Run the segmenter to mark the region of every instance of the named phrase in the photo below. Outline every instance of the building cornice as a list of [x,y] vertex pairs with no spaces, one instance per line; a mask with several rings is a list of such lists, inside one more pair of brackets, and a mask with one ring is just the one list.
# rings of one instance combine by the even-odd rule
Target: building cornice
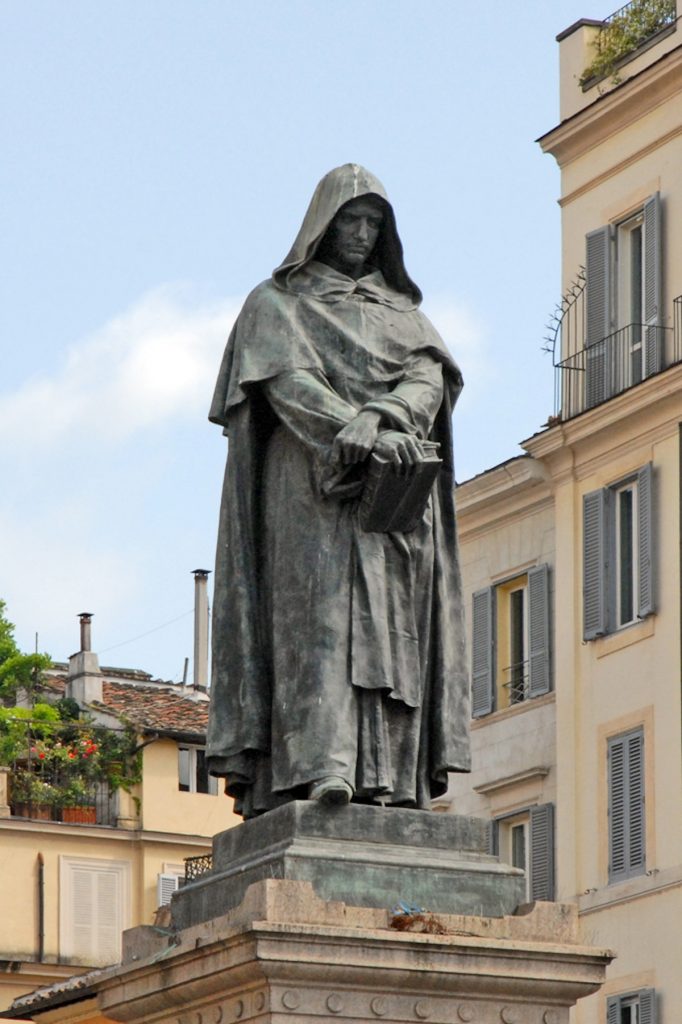
[[468,534],[481,527],[488,528],[502,518],[507,522],[520,514],[527,515],[528,511],[542,507],[551,502],[551,492],[548,475],[544,467],[527,455],[518,457],[482,473],[458,486],[456,492],[457,519],[461,534]]
[[631,126],[633,121],[639,119],[665,102],[682,90],[682,44],[662,56],[657,62],[646,67],[636,75],[537,139],[544,152],[553,155],[560,167],[592,150],[606,139]]
[[613,450],[623,444],[632,447],[634,443],[653,442],[677,432],[677,425],[682,417],[682,363],[671,368],[646,380],[606,402],[575,417],[545,430],[522,442],[522,447],[532,456],[546,466],[555,481],[564,478],[568,474],[578,474],[577,465],[612,455]]

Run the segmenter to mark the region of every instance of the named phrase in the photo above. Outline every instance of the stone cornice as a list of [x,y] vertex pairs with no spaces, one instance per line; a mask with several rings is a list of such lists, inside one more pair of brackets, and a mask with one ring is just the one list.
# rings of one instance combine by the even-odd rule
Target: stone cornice
[[548,474],[541,464],[529,456],[521,456],[484,472],[458,486],[456,492],[456,501],[458,524],[462,535],[478,530],[493,527],[502,517],[507,524],[517,515],[527,515],[529,511],[551,504],[551,492]]
[[593,149],[605,139],[630,126],[634,120],[640,118],[682,90],[682,44],[664,55],[659,60],[556,127],[538,139],[543,151],[554,156],[560,167]]

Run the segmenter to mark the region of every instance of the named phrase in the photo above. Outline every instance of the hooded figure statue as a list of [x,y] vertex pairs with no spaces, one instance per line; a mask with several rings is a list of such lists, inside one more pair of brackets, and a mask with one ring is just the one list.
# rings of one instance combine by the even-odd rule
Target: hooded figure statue
[[[229,337],[209,417],[229,436],[229,452],[221,506],[214,593],[212,678],[207,751],[209,772],[223,777],[238,812],[249,818],[292,799],[317,799],[327,803],[354,801],[423,808],[446,790],[448,771],[469,771],[469,706],[454,505],[451,415],[462,377],[433,326],[418,309],[422,294],[406,273],[393,211],[378,180],[359,165],[347,164],[328,173],[318,185],[294,245],[283,263],[249,295]],[[439,442],[442,467],[421,520],[411,532],[368,532],[361,527],[358,511],[367,457],[374,450],[408,473],[426,439]]]

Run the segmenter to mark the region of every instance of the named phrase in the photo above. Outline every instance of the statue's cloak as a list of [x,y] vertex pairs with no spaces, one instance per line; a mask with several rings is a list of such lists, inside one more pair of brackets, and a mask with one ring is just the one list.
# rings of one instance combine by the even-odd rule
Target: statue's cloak
[[[345,165],[326,176],[318,186],[292,250],[277,270],[248,297],[229,338],[210,413],[211,420],[224,426],[229,446],[219,528],[213,608],[213,657],[208,742],[209,770],[224,777],[240,811],[249,816],[306,793],[308,784],[323,773],[345,776],[361,798],[425,807],[447,787],[447,771],[469,771],[467,679],[464,662],[464,628],[455,521],[451,412],[461,387],[461,376],[435,329],[417,307],[422,295],[405,270],[393,212],[377,179],[356,165]],[[363,408],[377,409],[390,427],[439,442],[443,466],[422,524],[410,535],[365,533],[358,524],[358,477],[340,472],[329,461],[334,436]],[[347,201],[362,195],[380,196],[386,214],[370,272],[357,281],[315,260],[316,250],[334,216]]]

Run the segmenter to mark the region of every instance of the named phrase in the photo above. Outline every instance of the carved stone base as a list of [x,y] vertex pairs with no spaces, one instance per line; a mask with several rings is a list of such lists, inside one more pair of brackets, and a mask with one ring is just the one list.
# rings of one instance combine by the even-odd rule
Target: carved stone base
[[575,907],[549,903],[534,904],[525,914],[498,918],[443,914],[412,922],[414,926],[435,928],[443,934],[394,930],[388,912],[319,899],[309,883],[274,880],[254,884],[239,907],[224,916],[177,932],[145,927],[125,933],[125,965],[102,976],[96,987],[99,1012],[108,1018],[133,1024],[152,1021],[162,1024],[327,1024],[334,1019],[351,1024],[369,1021],[397,1024],[411,1021],[435,1024],[567,1024],[570,1005],[599,988],[611,955],[606,951],[576,945],[577,921]]

